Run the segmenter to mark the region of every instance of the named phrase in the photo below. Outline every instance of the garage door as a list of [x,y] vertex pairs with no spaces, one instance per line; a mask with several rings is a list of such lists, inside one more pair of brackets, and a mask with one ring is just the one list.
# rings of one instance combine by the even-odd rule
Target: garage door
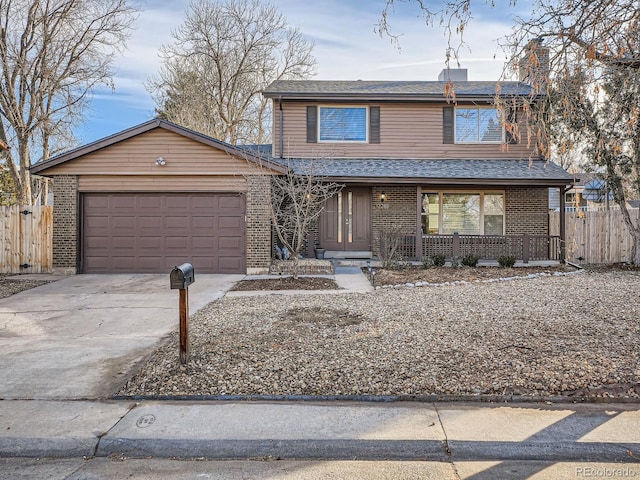
[[245,196],[234,194],[131,193],[124,194],[87,193],[82,197],[82,271],[86,273],[167,273],[176,265],[186,262],[193,263],[196,273],[245,273]]

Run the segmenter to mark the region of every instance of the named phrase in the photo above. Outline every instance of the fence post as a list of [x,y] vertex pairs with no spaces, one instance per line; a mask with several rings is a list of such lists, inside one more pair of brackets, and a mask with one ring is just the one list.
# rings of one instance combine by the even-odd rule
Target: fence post
[[460,237],[458,232],[454,232],[453,234],[452,255],[454,259],[460,256]]
[[530,235],[526,233],[522,235],[523,249],[522,247],[523,255],[523,263],[529,263],[530,255]]

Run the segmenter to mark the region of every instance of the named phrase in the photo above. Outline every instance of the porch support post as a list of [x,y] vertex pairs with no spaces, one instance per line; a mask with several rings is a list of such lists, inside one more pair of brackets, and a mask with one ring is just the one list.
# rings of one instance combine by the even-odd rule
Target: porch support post
[[526,233],[522,235],[522,239],[523,263],[527,264],[529,263],[530,255],[530,235]]
[[454,259],[460,256],[460,237],[458,232],[454,232],[453,235],[452,255]]
[[566,234],[565,230],[566,226],[565,196],[567,189],[566,185],[565,186],[560,187],[560,210],[559,225],[560,247],[560,261],[564,262],[566,258]]
[[415,247],[416,257],[418,261],[423,261],[422,242],[421,216],[422,204],[422,200],[421,196],[422,190],[420,186],[416,186],[416,191],[417,204],[416,223]]

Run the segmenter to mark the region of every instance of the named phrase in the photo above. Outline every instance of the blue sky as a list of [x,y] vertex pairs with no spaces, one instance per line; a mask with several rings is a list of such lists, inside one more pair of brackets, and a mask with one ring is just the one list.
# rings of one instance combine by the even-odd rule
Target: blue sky
[[[445,37],[441,29],[427,27],[414,3],[400,3],[389,18],[394,32],[400,34],[400,50],[393,45],[388,37],[381,37],[373,31],[384,5],[385,0],[271,0],[287,18],[290,25],[297,26],[305,36],[315,42],[314,54],[317,60],[317,79],[352,80],[436,80],[439,73],[444,67]],[[85,144],[139,124],[154,117],[154,102],[144,86],[145,81],[159,69],[158,53],[160,46],[171,42],[171,31],[179,26],[190,0],[139,0],[141,10],[133,34],[124,53],[116,62],[115,88],[95,91],[85,124],[76,130],[79,143]],[[499,49],[497,40],[511,29],[513,11],[500,5],[493,9],[481,4],[474,4],[474,17],[465,33],[466,47],[461,50],[461,67],[469,69],[469,80],[495,80],[501,75],[505,56]]]

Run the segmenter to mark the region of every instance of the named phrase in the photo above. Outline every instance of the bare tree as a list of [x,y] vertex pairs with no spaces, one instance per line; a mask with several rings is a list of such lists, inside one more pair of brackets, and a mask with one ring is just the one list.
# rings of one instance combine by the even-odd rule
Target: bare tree
[[13,148],[0,154],[15,186],[17,201],[29,203],[33,201],[29,168],[33,160],[46,159],[74,142],[72,129],[81,119],[90,94],[95,87],[101,84],[112,86],[112,65],[115,55],[122,49],[129,34],[136,10],[124,0],[0,0],[0,138]]
[[[535,153],[547,158],[561,159],[564,163],[577,159],[607,182],[634,242],[632,261],[640,265],[640,226],[631,219],[626,202],[629,194],[640,199],[640,10],[637,0],[580,0],[569,2],[561,0],[533,0],[530,16],[515,18],[513,33],[501,41],[508,58],[504,79],[515,76],[528,81],[532,87],[531,98],[521,104],[530,127],[530,138],[536,138]],[[432,4],[421,0],[408,0],[420,9],[428,23],[441,25],[449,35],[449,46],[445,54],[447,61],[463,41],[463,33],[471,18],[471,0],[445,0],[439,9],[430,8]],[[389,32],[389,17],[397,0],[387,0],[379,27],[380,33]],[[515,0],[490,3],[501,8],[515,6]],[[511,100],[497,95],[496,104],[504,106]]]
[[273,226],[280,243],[289,253],[290,258],[294,262],[293,275],[297,279],[298,265],[298,259],[310,229],[318,220],[324,208],[326,201],[341,191],[344,185],[324,180],[320,177],[316,176],[314,170],[315,160],[310,160],[305,172],[298,174],[294,173],[293,169],[289,168],[286,174],[272,177],[272,191],[270,211]]
[[173,34],[174,42],[161,48],[163,65],[157,77],[148,81],[147,88],[154,97],[159,116],[166,119],[232,144],[265,143],[270,140],[271,112],[269,101],[261,97],[261,91],[274,80],[307,78],[315,73],[315,60],[312,54],[313,45],[297,29],[288,27],[286,19],[272,4],[254,0],[195,0],[188,9],[184,23]]

